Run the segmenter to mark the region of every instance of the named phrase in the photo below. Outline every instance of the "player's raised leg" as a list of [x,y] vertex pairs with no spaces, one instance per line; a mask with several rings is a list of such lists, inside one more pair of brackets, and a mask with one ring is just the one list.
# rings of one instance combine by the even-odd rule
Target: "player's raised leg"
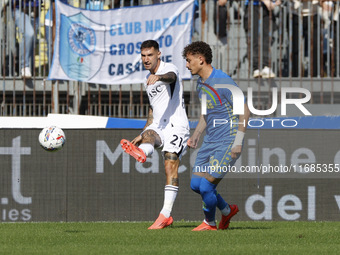
[[[136,159],[138,162],[143,163],[146,161],[147,156],[149,156],[153,154],[155,145],[157,147],[161,145],[162,143],[160,136],[158,135],[156,131],[150,129],[146,129],[142,134],[138,136],[134,139],[131,142],[125,139],[122,139],[120,143],[124,151]],[[136,145],[141,144],[138,146]]]
[[146,161],[146,156],[143,150],[138,147],[131,142],[125,139],[122,139],[120,143],[123,150],[123,151],[127,153],[136,159],[138,162],[143,163]]

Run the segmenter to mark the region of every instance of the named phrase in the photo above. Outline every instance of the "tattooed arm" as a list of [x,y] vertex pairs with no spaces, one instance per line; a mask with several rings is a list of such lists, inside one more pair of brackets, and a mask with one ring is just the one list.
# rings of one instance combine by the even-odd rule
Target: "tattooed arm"
[[157,82],[158,81],[162,81],[171,84],[176,82],[177,76],[174,72],[168,72],[168,73],[160,75],[151,74],[148,78],[147,81],[147,85],[151,85]]

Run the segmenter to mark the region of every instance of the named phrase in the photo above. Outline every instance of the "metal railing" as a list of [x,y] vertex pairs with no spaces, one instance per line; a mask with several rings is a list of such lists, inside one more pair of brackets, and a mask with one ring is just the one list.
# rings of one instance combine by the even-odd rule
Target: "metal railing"
[[[245,1],[229,0],[225,6],[219,6],[217,1],[200,0],[194,24],[193,40],[203,40],[210,44],[213,49],[213,65],[229,74],[245,92],[248,87],[253,87],[257,108],[262,109],[270,106],[271,87],[304,87],[312,92],[312,104],[340,104],[340,88],[337,84],[340,80],[340,49],[339,45],[340,31],[339,20],[340,1],[328,1],[323,5],[312,1],[284,1],[272,10],[263,5],[255,5],[253,0],[247,6]],[[46,116],[49,112],[58,113],[83,114],[122,117],[146,118],[148,102],[142,84],[120,85],[103,85],[72,81],[62,81],[52,82],[46,80],[52,58],[52,34],[53,30],[48,21],[53,20],[53,13],[49,12],[51,0],[37,1],[37,9],[29,5],[25,10],[24,6],[33,0],[1,1],[0,50],[1,54],[0,65],[2,84],[0,94],[0,116]],[[30,60],[20,57],[28,50],[19,46],[25,44],[25,38],[20,31],[19,24],[15,22],[15,13],[19,14],[19,18],[28,13],[31,20],[38,20],[38,26],[32,26],[34,31],[32,55]],[[120,8],[126,6],[152,4],[156,1],[117,1],[113,0],[97,1],[68,0],[69,4],[79,7],[96,6],[100,8]],[[199,108],[195,93],[195,81],[184,81],[185,100],[190,118],[196,118],[199,114]],[[28,65],[33,78],[25,78],[22,74],[22,67]],[[271,71],[269,80],[266,76],[266,70]],[[24,29],[30,25],[25,23],[23,23]],[[260,75],[256,76],[256,69]]]

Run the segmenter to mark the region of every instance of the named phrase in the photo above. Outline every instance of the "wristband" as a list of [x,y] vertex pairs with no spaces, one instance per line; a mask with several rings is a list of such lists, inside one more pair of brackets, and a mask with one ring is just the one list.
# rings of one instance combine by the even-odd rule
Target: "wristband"
[[238,145],[242,145],[245,133],[246,132],[240,131],[238,130],[236,134],[234,142],[232,148]]

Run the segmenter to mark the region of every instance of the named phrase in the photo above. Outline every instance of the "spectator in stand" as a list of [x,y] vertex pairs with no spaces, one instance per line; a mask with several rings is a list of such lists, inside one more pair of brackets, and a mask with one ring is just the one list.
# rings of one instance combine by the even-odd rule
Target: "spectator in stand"
[[227,20],[228,18],[227,7],[226,5],[228,0],[217,0],[216,3],[217,6],[216,7],[214,10],[214,23],[215,21],[214,27],[214,31],[216,35],[217,35],[219,39],[224,38],[227,36]]
[[338,46],[340,38],[339,28],[340,14],[340,3],[336,1],[334,1],[334,11],[333,22],[334,20],[333,27],[333,49],[334,59],[333,74],[335,76],[340,76],[340,74],[338,71],[339,67],[339,63],[337,62],[339,59],[340,52],[338,51],[340,50]]
[[132,6],[137,6],[138,4],[138,0],[133,0],[131,3],[131,0],[124,0],[123,2],[123,6],[121,6],[121,2],[123,1],[120,0],[114,0],[113,5],[112,7],[112,2],[110,1],[109,7],[110,9],[114,9],[123,7]]
[[[298,58],[301,58],[300,50],[301,46],[301,41],[299,40],[304,39],[304,47],[305,51],[302,55],[303,57],[310,56],[309,61],[311,65],[311,76],[316,77],[318,70],[318,45],[320,45],[320,42],[317,31],[318,29],[318,14],[319,0],[315,0],[306,2],[299,0],[295,0],[293,1],[292,40],[292,76],[295,77],[301,76],[305,76],[304,68],[301,68],[302,58],[300,62]],[[299,31],[299,20],[301,14],[303,17],[302,23],[302,39],[301,37]],[[311,22],[312,38],[310,38],[311,35],[307,25]]]
[[[271,45],[269,41],[269,35],[273,32],[269,30],[269,24],[271,21],[274,25],[274,15],[271,16],[273,20],[270,20],[270,13],[281,4],[281,0],[253,0],[253,16],[251,22],[250,21],[251,26],[249,29],[248,24],[249,16],[252,13],[249,13],[251,6],[250,7],[251,2],[248,0],[246,0],[245,5],[246,7],[244,19],[244,25],[246,34],[250,34],[250,29],[252,29],[253,37],[247,36],[248,46],[250,46],[251,41],[253,45],[252,50],[252,59],[248,58],[252,62],[253,72],[253,77],[272,78],[276,77],[275,73],[271,70],[271,63],[269,63],[269,49]],[[260,66],[259,59],[259,46],[262,50],[262,66]],[[261,35],[258,31],[262,31],[262,40],[259,44],[259,38]],[[260,18],[261,20],[262,27],[259,30],[259,22]],[[260,11],[263,7],[262,17],[260,17]]]
[[19,37],[20,57],[20,62],[21,74],[23,78],[31,78],[32,74],[30,66],[34,68],[34,54],[33,50],[34,38],[39,27],[39,20],[38,16],[39,14],[40,0],[29,0],[23,1],[17,0],[13,0],[13,11],[15,20],[15,24],[18,29]]
[[[328,64],[330,68],[330,73],[328,73],[329,76],[334,77],[338,75],[338,62],[337,64],[338,55],[339,29],[338,25],[340,16],[340,2],[335,0],[331,1],[327,0],[321,0],[322,13],[322,17],[324,21],[325,28],[324,29],[327,33],[326,37],[324,37],[324,40],[327,44],[324,43],[324,62]],[[330,52],[327,52],[329,46]],[[331,59],[326,59],[329,57]],[[329,55],[326,53],[330,53]]]

